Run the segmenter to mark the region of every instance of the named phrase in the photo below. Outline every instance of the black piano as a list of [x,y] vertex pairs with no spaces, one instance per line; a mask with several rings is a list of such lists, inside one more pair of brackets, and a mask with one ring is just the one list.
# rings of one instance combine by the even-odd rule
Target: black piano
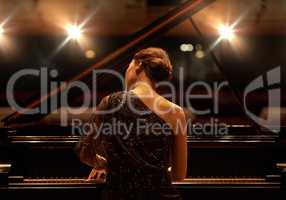
[[[188,178],[183,182],[174,182],[177,188],[181,191],[185,198],[207,199],[212,197],[224,199],[232,198],[237,199],[244,198],[277,199],[285,190],[285,162],[285,138],[284,140],[276,135],[242,135],[223,136],[219,138],[199,138],[190,136],[188,140],[190,156],[189,157]],[[32,198],[42,196],[51,198],[65,196],[72,199],[87,195],[100,197],[100,191],[104,184],[99,184],[91,181],[87,181],[87,177],[91,169],[80,162],[74,151],[76,145],[80,136],[72,136],[68,135],[69,129],[46,127],[36,127],[19,130],[2,130],[2,141],[6,142],[1,144],[1,153],[6,155],[6,162],[1,163],[1,194],[12,198],[27,197]],[[243,133],[247,127],[241,126],[233,128]],[[46,130],[48,135],[43,135],[42,128]],[[53,137],[48,133],[54,133]],[[4,156],[0,157],[4,161]]]
[[[227,199],[284,199],[286,194],[286,141],[285,128],[281,127],[279,133],[259,126],[242,114],[239,108],[241,97],[236,89],[236,77],[248,73],[247,69],[236,72],[226,67],[232,58],[226,61],[217,58],[214,52],[210,52],[212,58],[225,75],[231,87],[224,93],[225,97],[232,95],[237,98],[238,102],[231,102],[225,111],[233,115],[217,116],[220,120],[226,124],[229,131],[227,135],[203,135],[193,134],[196,122],[207,122],[209,116],[203,118],[197,117],[194,122],[189,124],[188,143],[189,153],[187,178],[182,182],[173,182],[185,199],[208,199],[212,198]],[[65,197],[70,199],[83,198],[90,198],[99,199],[104,183],[97,183],[86,179],[91,168],[81,163],[75,152],[75,147],[81,136],[75,133],[71,134],[73,127],[56,124],[50,124],[48,118],[54,116],[52,112],[47,116],[35,115],[31,116],[15,112],[3,117],[3,125],[0,131],[0,197],[4,196],[8,199],[21,198],[37,199],[42,198],[57,198]],[[86,70],[77,77],[88,81],[89,70],[104,67],[112,67],[112,64],[124,63],[137,50],[173,27],[188,18],[192,19],[192,16],[213,2],[209,0],[205,1],[187,1],[154,22],[131,37],[130,42],[103,58],[96,64]],[[197,30],[196,24],[191,19],[190,24]],[[196,102],[200,104],[207,104],[210,102]],[[28,103],[27,108],[36,105]],[[208,45],[208,41],[201,42]],[[199,35],[204,38],[198,29]],[[61,88],[56,91],[61,93]]]

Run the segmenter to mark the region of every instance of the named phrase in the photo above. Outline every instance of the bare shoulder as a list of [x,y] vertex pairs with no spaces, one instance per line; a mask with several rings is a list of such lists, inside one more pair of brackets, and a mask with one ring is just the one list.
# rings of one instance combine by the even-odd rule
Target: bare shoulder
[[184,134],[177,134],[180,133],[185,133],[187,124],[184,110],[183,109],[183,108],[172,102],[163,97],[159,97],[161,98],[159,105],[160,104],[161,109],[165,110],[165,112],[161,115],[162,119],[170,125],[173,130],[173,133],[176,135],[186,135]]
[[168,109],[166,108],[171,109],[169,110],[175,113],[178,113],[179,115],[183,115],[184,111],[183,111],[182,107],[181,107],[178,105],[172,102],[165,98],[166,97],[160,96],[158,94],[158,102],[160,105],[162,107]]
[[160,98],[158,100],[159,107],[164,111],[165,111],[169,118],[173,118],[176,120],[174,121],[181,120],[185,121],[185,113],[183,109],[183,108],[176,104],[170,101],[164,97],[163,96],[159,96],[156,98]]

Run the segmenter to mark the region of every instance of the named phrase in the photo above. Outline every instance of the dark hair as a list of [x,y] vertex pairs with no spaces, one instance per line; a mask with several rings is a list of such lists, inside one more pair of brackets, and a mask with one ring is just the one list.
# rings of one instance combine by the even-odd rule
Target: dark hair
[[164,81],[169,80],[172,76],[172,67],[168,54],[164,50],[160,48],[151,47],[149,48],[143,49],[136,53],[133,59],[137,62],[139,61],[143,67],[147,75],[151,79],[156,82]]

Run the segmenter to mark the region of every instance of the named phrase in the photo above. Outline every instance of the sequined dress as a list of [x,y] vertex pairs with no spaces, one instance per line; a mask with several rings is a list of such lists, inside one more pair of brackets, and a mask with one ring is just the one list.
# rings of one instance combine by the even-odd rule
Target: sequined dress
[[169,126],[146,106],[133,92],[129,91],[112,93],[106,102],[101,105],[101,110],[106,110],[115,109],[111,113],[101,115],[100,119],[102,127],[100,135],[101,146],[104,151],[104,155],[108,160],[107,170],[106,185],[104,190],[102,199],[107,200],[127,200],[131,199],[138,200],[165,199],[180,200],[180,196],[171,183],[170,173],[168,169],[170,165],[170,147],[172,139],[172,132]]

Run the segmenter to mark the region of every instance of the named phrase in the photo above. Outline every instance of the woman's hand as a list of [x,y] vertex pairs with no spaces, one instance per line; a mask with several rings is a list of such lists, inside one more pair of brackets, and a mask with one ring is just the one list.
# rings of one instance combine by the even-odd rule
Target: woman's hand
[[106,179],[106,170],[104,169],[95,169],[94,167],[90,173],[88,179],[88,181],[93,181],[97,183],[104,183]]

